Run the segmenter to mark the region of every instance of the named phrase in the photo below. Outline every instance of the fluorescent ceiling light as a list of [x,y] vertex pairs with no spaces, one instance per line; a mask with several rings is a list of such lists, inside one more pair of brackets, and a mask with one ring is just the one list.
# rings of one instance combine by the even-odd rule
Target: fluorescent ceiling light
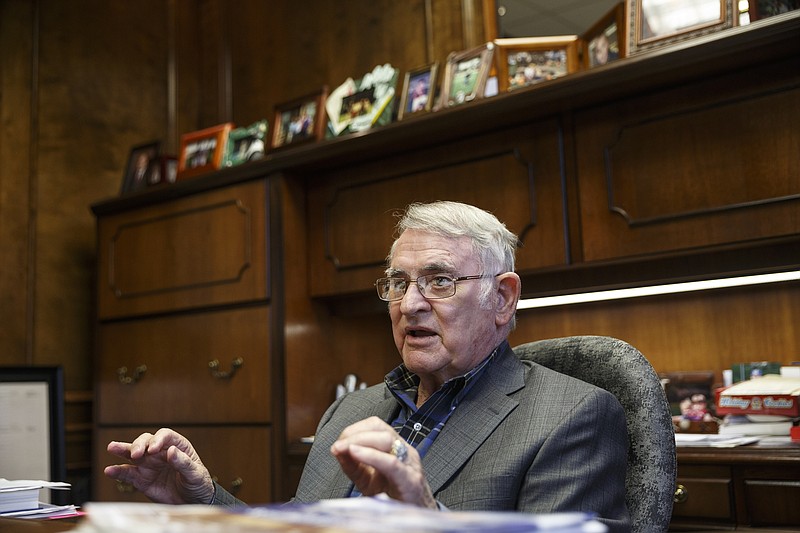
[[703,290],[734,287],[800,280],[800,270],[794,271],[708,280],[658,285],[624,289],[620,289],[538,298],[520,300],[517,307],[518,310],[601,301],[698,291]]

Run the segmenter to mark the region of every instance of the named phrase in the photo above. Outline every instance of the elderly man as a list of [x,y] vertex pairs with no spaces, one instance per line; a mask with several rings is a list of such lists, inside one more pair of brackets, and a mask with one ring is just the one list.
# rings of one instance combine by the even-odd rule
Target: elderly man
[[[520,279],[513,269],[517,237],[490,213],[472,206],[451,202],[410,205],[396,227],[399,235],[391,247],[385,277],[376,281],[377,295],[388,303],[394,339],[403,362],[386,376],[384,383],[343,396],[328,409],[321,421],[294,500],[300,502],[385,493],[392,498],[425,507],[460,510],[516,510],[537,513],[576,511],[594,512],[613,532],[630,530],[625,500],[627,436],[623,411],[616,399],[606,391],[516,357],[507,342],[521,290]],[[155,435],[144,434],[130,444],[111,442],[109,451],[133,463],[106,467],[106,475],[131,483],[153,500],[168,502],[208,502],[230,505],[241,503],[214,484],[188,440],[171,430],[161,429]]]

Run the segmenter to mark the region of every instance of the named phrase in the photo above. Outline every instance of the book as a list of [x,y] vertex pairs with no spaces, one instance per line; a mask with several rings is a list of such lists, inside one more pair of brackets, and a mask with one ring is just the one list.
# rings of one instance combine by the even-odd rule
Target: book
[[62,482],[53,482],[33,480],[8,480],[0,477],[0,513],[5,513],[17,511],[26,511],[40,508],[39,498],[41,489],[45,488],[54,489],[68,489],[70,484]]
[[784,420],[786,421],[764,422],[748,422],[723,424],[719,426],[719,435],[738,436],[789,436],[793,424],[792,420]]
[[800,417],[800,378],[788,378],[777,375],[767,375],[734,384],[729,387],[717,390],[717,415],[778,415],[793,418]]

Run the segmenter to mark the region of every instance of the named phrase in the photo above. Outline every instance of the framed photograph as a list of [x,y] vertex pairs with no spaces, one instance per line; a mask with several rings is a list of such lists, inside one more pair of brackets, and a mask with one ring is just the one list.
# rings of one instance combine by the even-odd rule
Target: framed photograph
[[553,36],[543,37],[498,39],[494,40],[497,50],[498,87],[501,92],[511,91],[561,77],[579,70],[579,40],[577,36]]
[[233,123],[226,123],[186,134],[181,136],[181,146],[179,158],[177,179],[183,179],[219,169],[222,165],[229,133],[233,127]]
[[435,96],[437,79],[438,63],[426,65],[426,66],[408,71],[405,75],[398,113],[398,121],[416,114],[420,114],[431,111]]
[[628,55],[644,52],[649,50],[684,41],[731,27],[737,24],[738,16],[738,3],[734,6],[734,0],[627,0],[628,14]]
[[124,175],[121,190],[121,194],[127,193],[139,190],[147,187],[147,174],[152,162],[156,159],[159,154],[160,148],[160,142],[155,141],[135,146],[131,149]]
[[453,107],[473,100],[483,98],[487,79],[492,63],[495,47],[494,43],[490,42],[469,50],[458,52],[453,52],[448,56],[443,79],[441,97],[439,108]]
[[[66,476],[64,400],[63,369],[59,366],[0,366],[0,440],[3,452],[0,456],[0,470],[6,479],[22,479],[64,481]],[[64,491],[42,491],[43,502],[65,504],[70,496]]]
[[226,147],[224,166],[233,166],[263,158],[265,154],[266,146],[265,142],[268,128],[268,124],[266,120],[261,120],[245,128],[236,128],[231,130]]
[[627,49],[625,40],[626,34],[625,3],[621,2],[599,20],[585,33],[580,37],[581,55],[583,68],[588,69],[607,64],[624,57]]
[[158,155],[155,159],[151,160],[146,179],[148,187],[174,183],[177,181],[177,174],[178,162],[176,156],[164,155]]
[[327,87],[324,87],[319,91],[277,106],[275,108],[272,134],[270,144],[270,149],[280,149],[305,143],[317,141],[323,138],[326,117],[325,108],[325,103],[327,96]]

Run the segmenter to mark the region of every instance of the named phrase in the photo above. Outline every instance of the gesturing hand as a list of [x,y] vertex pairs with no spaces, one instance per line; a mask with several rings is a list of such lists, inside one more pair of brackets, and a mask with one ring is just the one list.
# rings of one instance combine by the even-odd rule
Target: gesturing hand
[[187,439],[171,429],[162,428],[154,434],[144,433],[135,439],[132,443],[118,442],[110,442],[107,448],[109,452],[121,458],[128,460],[130,464],[111,465],[104,469],[105,475],[123,482],[128,482],[154,502],[175,504],[184,503],[210,503],[213,497],[214,489],[210,474]]
[[392,453],[392,447],[396,440],[403,446],[404,441],[388,424],[376,417],[371,417],[347,427],[331,447],[331,452],[338,461],[344,473],[348,476],[363,495],[368,496],[384,493],[395,499],[424,507],[436,509],[437,505],[425,476],[419,455],[415,449],[409,445],[405,446],[407,453],[405,460],[401,460],[398,455]]

